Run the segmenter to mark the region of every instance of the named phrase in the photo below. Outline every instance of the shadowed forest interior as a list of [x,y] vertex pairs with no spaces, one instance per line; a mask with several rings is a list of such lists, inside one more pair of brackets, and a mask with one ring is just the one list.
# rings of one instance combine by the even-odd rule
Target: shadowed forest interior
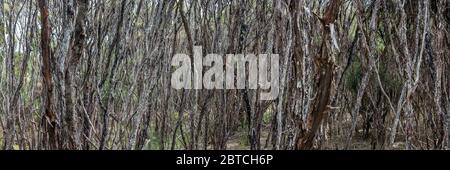
[[[398,149],[419,150],[450,149],[450,1],[446,0],[0,0],[0,148],[7,150],[45,150],[49,149],[88,150],[218,150],[249,149],[253,150],[354,149]],[[202,54],[280,54],[279,98],[270,101],[258,100],[261,89],[176,90],[171,87],[171,75],[176,68],[171,65],[172,57],[179,52],[193,56],[195,46],[202,46]]]

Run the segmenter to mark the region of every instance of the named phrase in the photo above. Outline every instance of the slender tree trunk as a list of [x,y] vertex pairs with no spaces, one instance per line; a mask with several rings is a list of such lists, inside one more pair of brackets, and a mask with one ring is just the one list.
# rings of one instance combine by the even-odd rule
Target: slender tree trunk
[[39,0],[38,3],[41,15],[41,21],[42,25],[41,32],[41,48],[43,77],[44,93],[44,114],[43,121],[45,129],[46,129],[44,138],[43,140],[47,140],[46,138],[48,138],[49,149],[58,149],[57,142],[57,135],[56,137],[57,130],[56,115],[53,108],[53,94],[52,71],[51,64],[52,56],[50,46],[51,41],[50,37],[51,31],[48,18],[48,2],[45,0]]
[[308,118],[306,134],[305,135],[299,134],[297,140],[296,145],[296,149],[311,149],[313,146],[314,139],[321,123],[326,113],[330,108],[330,97],[334,88],[332,83],[334,79],[335,61],[333,51],[330,51],[328,43],[330,36],[330,25],[337,19],[341,2],[340,0],[332,0],[325,10],[324,17],[323,19],[320,19],[322,23],[323,28],[322,33],[322,42],[319,54],[315,59],[317,73],[316,76],[316,88],[317,93],[314,101],[312,104],[312,111]]

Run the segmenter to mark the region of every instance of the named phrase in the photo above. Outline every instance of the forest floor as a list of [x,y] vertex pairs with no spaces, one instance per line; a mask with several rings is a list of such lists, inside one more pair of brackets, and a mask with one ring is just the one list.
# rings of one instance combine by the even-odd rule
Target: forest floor
[[[249,148],[247,137],[248,137],[246,133],[239,133],[235,135],[234,135],[227,144],[227,149],[230,150],[248,150]],[[270,150],[271,148],[270,146],[266,147],[266,141],[269,135],[269,134],[268,130],[263,130],[261,133],[260,143],[261,145],[261,149],[264,150]]]
[[[248,150],[249,148],[247,137],[248,137],[247,134],[242,132],[243,133],[238,133],[231,137],[227,144],[227,149],[230,150]],[[364,133],[356,133],[352,140],[352,148],[349,149],[358,150],[370,150],[371,148],[371,144],[370,139],[365,138],[363,134]],[[324,150],[335,150],[344,148],[345,144],[345,136],[339,137],[334,136],[335,139],[329,140],[328,139],[326,143],[323,143],[321,149]],[[260,143],[261,145],[261,149],[264,150],[271,150],[272,148],[270,144],[266,146],[267,139],[269,136],[269,130],[267,129],[263,129],[261,133]]]

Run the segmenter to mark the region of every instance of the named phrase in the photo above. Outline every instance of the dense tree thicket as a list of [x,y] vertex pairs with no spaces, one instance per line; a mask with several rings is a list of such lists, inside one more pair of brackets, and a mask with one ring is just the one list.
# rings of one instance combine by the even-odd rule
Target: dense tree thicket
[[[5,149],[85,149],[98,150],[121,149],[218,149],[275,149],[280,150],[303,149],[450,149],[450,2],[446,0],[0,0],[0,148]],[[280,92],[278,99],[269,101],[259,100],[260,89],[175,90],[171,86],[171,75],[176,68],[171,66],[171,58],[178,53],[193,55],[196,46],[201,46],[202,54],[279,54]]]

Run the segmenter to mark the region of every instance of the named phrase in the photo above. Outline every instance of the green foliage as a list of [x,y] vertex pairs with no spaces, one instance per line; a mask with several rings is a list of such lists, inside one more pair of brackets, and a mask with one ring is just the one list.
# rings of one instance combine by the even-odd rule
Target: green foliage
[[157,150],[161,147],[158,145],[160,145],[159,141],[160,141],[158,136],[157,133],[151,130],[152,131],[149,136],[149,140],[148,138],[145,142],[145,146],[144,144],[143,150]]
[[157,131],[155,131],[154,124],[151,124],[148,130],[148,139],[146,139],[143,149],[144,150],[156,150],[160,149],[160,138]]
[[354,59],[350,65],[346,73],[344,74],[345,82],[346,87],[352,91],[354,93],[356,93],[358,89],[362,76],[361,65],[361,63],[357,57],[353,55]]
[[267,109],[263,114],[263,124],[269,124],[271,123],[272,113],[273,112],[271,108]]
[[11,6],[7,3],[9,2],[3,2],[3,9],[6,14],[8,12],[11,11]]
[[14,69],[14,75],[15,77],[19,77],[21,73],[22,64],[23,58],[24,58],[22,53],[20,53],[16,52],[14,55],[13,62],[16,63],[21,63],[19,64],[14,64],[16,65]]
[[239,133],[239,146],[249,146],[250,144],[249,138],[246,132],[241,132],[243,133]]
[[402,83],[399,79],[394,73],[396,72],[391,70],[393,69],[389,69],[387,65],[383,63],[380,63],[379,73],[380,79],[383,85],[386,90],[392,90],[397,91],[401,90],[402,84]]
[[[345,84],[346,88],[350,89],[352,93],[357,93],[363,74],[363,73],[360,60],[359,61],[359,58],[353,60],[348,69],[344,75]],[[380,63],[378,68],[380,79],[383,85],[386,90],[392,90],[396,91],[401,90],[402,83],[399,79],[397,75],[395,73],[397,72],[388,68],[392,68],[383,63]],[[373,73],[371,79],[374,87],[378,86],[375,73]]]
[[[5,29],[3,28],[5,28],[4,24],[2,20],[0,20],[0,35],[3,35],[1,36],[5,35]],[[2,38],[0,38],[0,49],[2,45],[3,47],[4,41],[4,39]],[[0,58],[1,59],[4,57],[2,56]]]
[[376,47],[377,51],[381,52],[384,51],[385,47],[384,41],[381,36],[377,36],[375,42],[376,40]]
[[354,39],[356,35],[357,25],[357,21],[355,20],[354,19],[351,23],[348,35],[348,37],[351,41],[352,40]]

